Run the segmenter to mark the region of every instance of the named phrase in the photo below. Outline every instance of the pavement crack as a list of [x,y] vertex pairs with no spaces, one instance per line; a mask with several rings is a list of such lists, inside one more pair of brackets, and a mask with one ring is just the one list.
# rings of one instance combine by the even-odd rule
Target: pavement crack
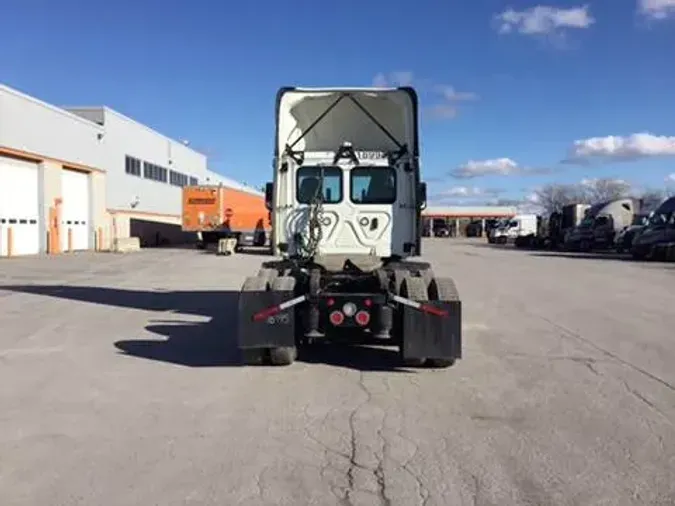
[[372,398],[372,394],[366,387],[364,383],[364,373],[362,370],[359,374],[358,386],[366,394],[366,399],[355,407],[350,414],[348,422],[350,437],[349,436],[350,444],[349,453],[346,457],[350,463],[346,473],[347,483],[347,488],[341,498],[341,503],[345,506],[352,506],[351,494],[356,491],[355,484],[355,473],[356,469],[365,469],[372,471],[357,462],[357,449],[358,445],[357,436],[357,431],[355,423],[355,419],[358,412],[362,407],[370,402]]
[[478,504],[480,492],[481,490],[480,485],[480,481],[479,477],[475,474],[471,472],[471,477],[473,481],[473,506],[477,506]]
[[672,424],[670,418],[663,412],[651,401],[644,396],[639,392],[631,387],[626,380],[622,380],[622,383],[627,391],[640,401],[645,404],[660,415],[665,418],[668,422]]
[[585,357],[568,357],[565,359],[578,363],[583,364],[589,371],[595,375],[599,376],[601,375],[595,367],[596,360],[591,358]]
[[384,469],[384,458],[380,459],[376,468],[373,473],[377,481],[378,487],[378,494],[381,506],[391,506],[391,500],[387,496],[387,492],[385,476]]
[[617,355],[596,344],[590,340],[584,337],[579,333],[572,330],[562,325],[557,323],[546,317],[537,314],[536,316],[559,330],[566,336],[578,340],[591,347],[602,354],[623,365],[630,368],[639,373],[649,378],[674,392],[675,392],[675,385],[674,385],[634,364],[623,359]]

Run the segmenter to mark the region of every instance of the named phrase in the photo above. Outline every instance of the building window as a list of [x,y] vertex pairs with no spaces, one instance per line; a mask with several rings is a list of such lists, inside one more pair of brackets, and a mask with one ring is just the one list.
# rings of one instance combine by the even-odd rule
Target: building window
[[141,160],[130,156],[126,155],[125,160],[125,173],[136,176],[141,176]]
[[188,176],[179,172],[171,170],[169,174],[169,181],[171,185],[183,187],[183,186],[187,186],[188,182]]
[[197,186],[199,183],[199,181],[197,177],[190,177],[189,182],[190,186]]
[[167,177],[168,171],[166,168],[147,162],[143,162],[143,174],[144,178],[149,179],[160,182],[167,182]]

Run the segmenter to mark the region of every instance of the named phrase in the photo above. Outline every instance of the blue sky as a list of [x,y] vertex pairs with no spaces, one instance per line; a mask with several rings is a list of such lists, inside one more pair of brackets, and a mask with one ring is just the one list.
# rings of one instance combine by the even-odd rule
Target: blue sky
[[[189,139],[194,147],[208,154],[212,170],[258,186],[271,178],[274,94],[281,85],[326,86],[372,85],[373,80],[410,81],[419,88],[423,110],[421,123],[423,175],[445,202],[463,203],[492,196],[520,198],[546,182],[576,183],[584,178],[621,178],[638,185],[663,188],[669,174],[675,173],[675,13],[675,0],[551,1],[547,3],[515,0],[508,4],[494,0],[419,0],[413,3],[378,0],[329,2],[255,0],[250,2],[151,0],[105,2],[101,0],[4,0],[0,38],[0,82],[57,105],[107,105],[176,139]],[[570,155],[576,141],[580,141],[576,163],[559,164]],[[583,143],[587,138],[618,137]],[[485,174],[481,177],[451,177],[455,175]],[[644,133],[663,137],[631,136]]]

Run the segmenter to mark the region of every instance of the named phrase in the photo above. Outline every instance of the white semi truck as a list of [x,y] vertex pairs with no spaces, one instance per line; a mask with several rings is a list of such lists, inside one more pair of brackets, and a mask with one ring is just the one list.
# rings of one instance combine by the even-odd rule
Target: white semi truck
[[494,242],[499,244],[514,243],[520,238],[531,236],[536,236],[538,232],[538,216],[535,214],[518,214],[506,222],[499,228],[495,230],[494,237]]
[[277,93],[273,180],[266,185],[266,202],[272,217],[272,251],[279,259],[264,262],[257,276],[246,278],[240,293],[238,345],[246,362],[288,365],[296,359],[298,350],[319,341],[342,337],[359,343],[364,337],[397,346],[404,365],[446,367],[461,357],[461,304],[453,279],[436,277],[428,263],[408,259],[421,254],[422,212],[426,205],[426,185],[420,179],[417,93],[410,87],[393,88],[283,88]]
[[627,197],[609,201],[601,202],[590,206],[586,212],[584,218],[578,226],[573,229],[565,239],[565,249],[573,251],[589,251],[593,249],[605,249],[614,247],[615,236],[633,223],[636,215],[640,214],[642,207],[642,200],[634,198]]
[[663,244],[675,243],[675,197],[670,197],[663,202],[648,216],[646,226],[637,232],[632,242],[630,249],[632,256],[636,259],[643,259],[648,258],[653,255],[655,246]]

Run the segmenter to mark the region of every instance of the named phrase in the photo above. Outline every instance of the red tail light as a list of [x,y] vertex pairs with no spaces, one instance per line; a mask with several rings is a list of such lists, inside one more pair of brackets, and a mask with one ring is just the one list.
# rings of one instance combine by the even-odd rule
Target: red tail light
[[355,318],[356,323],[361,326],[366,326],[370,321],[370,314],[366,311],[361,311],[357,312],[354,318]]
[[330,322],[335,326],[337,326],[341,325],[344,321],[345,317],[343,313],[337,310],[330,313],[329,318]]

